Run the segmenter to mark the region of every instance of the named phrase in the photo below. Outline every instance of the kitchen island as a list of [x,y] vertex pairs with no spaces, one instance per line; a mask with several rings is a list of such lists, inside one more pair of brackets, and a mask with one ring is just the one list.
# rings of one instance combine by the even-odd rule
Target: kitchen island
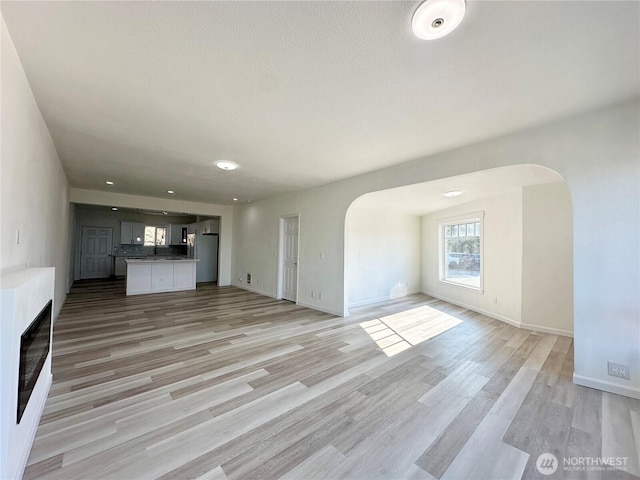
[[196,289],[196,265],[197,259],[175,258],[149,258],[147,259],[126,259],[126,295],[132,295],[189,290]]

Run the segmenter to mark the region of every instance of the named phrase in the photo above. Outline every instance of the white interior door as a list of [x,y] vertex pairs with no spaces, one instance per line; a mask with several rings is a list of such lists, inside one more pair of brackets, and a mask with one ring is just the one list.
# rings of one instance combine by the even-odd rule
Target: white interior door
[[109,277],[111,273],[112,249],[112,229],[105,227],[82,227],[81,258],[80,279],[105,278]]
[[283,219],[282,239],[283,252],[282,250],[282,298],[295,302],[297,301],[297,285],[298,253],[298,217],[289,217]]

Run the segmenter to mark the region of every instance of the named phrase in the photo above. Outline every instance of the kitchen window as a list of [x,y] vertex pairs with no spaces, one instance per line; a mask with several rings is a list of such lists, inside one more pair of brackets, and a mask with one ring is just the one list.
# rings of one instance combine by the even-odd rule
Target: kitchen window
[[144,243],[145,246],[167,246],[167,228],[158,226],[145,226],[145,230]]
[[484,212],[477,212],[472,214],[441,220],[439,224],[439,280],[444,283],[459,286],[481,292],[483,288],[483,263],[482,259],[483,229]]

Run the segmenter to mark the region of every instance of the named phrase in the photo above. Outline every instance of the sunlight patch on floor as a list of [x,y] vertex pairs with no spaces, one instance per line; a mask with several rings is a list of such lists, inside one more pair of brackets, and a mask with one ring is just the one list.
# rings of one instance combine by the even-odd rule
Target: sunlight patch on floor
[[415,308],[361,323],[359,324],[370,337],[387,356],[391,357],[413,346],[430,339],[462,323],[462,320],[429,306],[421,306]]

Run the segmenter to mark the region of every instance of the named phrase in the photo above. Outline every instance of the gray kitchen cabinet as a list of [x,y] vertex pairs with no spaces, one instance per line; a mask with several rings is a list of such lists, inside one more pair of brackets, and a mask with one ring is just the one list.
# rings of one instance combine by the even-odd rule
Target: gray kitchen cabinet
[[121,221],[121,244],[133,244],[140,245],[144,244],[144,238],[145,224],[136,222],[129,222]]
[[219,233],[219,219],[208,219],[210,220],[205,220],[198,223],[198,233],[203,234],[210,234]]
[[126,275],[126,257],[116,257],[115,264],[115,275],[118,276],[122,276]]
[[184,224],[170,224],[170,240],[169,245],[186,245],[186,235],[183,235],[183,229],[188,229],[188,225]]

